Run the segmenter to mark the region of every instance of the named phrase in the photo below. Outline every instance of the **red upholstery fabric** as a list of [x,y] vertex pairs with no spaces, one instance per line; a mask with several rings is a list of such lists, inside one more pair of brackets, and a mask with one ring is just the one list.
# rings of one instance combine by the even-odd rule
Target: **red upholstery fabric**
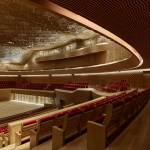
[[57,115],[53,115],[51,116],[46,116],[41,118],[40,121],[41,122],[46,122],[46,121],[55,119]]
[[31,83],[26,81],[21,83],[19,83],[16,81],[0,81],[0,88],[14,88],[29,89],[44,90],[53,90],[57,88],[61,89],[74,90],[78,88],[86,88],[88,87],[88,83],[74,83],[58,84],[54,84],[38,83]]
[[25,126],[33,124],[37,122],[36,120],[31,120],[29,121],[23,122],[23,126]]
[[69,115],[67,116],[72,116],[77,115],[83,112],[82,111],[80,108],[74,108],[76,109],[69,110],[67,114]]
[[0,127],[0,133],[4,133],[4,134],[8,133],[8,128],[6,127]]
[[93,119],[93,121],[100,123],[102,123],[104,121],[105,117],[105,115],[101,114],[99,116]]

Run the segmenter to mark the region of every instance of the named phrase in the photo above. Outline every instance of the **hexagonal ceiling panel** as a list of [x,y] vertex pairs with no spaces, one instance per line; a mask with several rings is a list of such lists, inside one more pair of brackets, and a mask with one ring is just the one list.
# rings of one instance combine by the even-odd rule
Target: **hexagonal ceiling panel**
[[96,33],[78,24],[67,19],[47,11],[37,8],[37,7],[27,3],[27,2],[23,0],[19,1],[6,0],[2,0],[1,2],[0,0],[0,19],[1,17],[0,24],[0,62],[3,63],[20,63],[23,57],[24,57],[28,54],[29,56],[29,50],[33,50],[50,49],[57,47],[57,45],[60,45],[68,42],[75,39],[86,39],[96,35]]
[[[57,14],[51,12],[41,7],[39,7],[35,4],[26,0],[2,0],[0,3],[0,18],[1,16],[0,25],[0,70],[29,70],[36,69],[36,67],[41,70],[43,65],[40,66],[37,61],[36,55],[40,61],[44,59],[39,58],[41,53],[43,56],[43,51],[47,51],[46,54],[49,57],[50,52],[48,51],[54,50],[58,51],[62,50],[67,49],[71,50],[72,48],[76,49],[77,47],[79,48],[86,47],[83,43],[90,39],[96,38],[96,41],[104,43],[109,43],[110,40],[103,36],[81,25],[74,21]],[[91,44],[91,41],[87,41],[88,44]],[[42,51],[42,53],[39,52]]]

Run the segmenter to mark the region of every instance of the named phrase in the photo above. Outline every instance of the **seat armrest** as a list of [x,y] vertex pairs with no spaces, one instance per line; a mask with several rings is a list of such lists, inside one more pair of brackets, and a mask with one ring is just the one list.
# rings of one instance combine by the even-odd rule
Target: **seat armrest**
[[15,133],[15,145],[17,146],[21,145],[21,133],[19,131]]
[[0,135],[0,148],[4,147],[3,146],[3,139]]
[[6,145],[7,147],[9,143],[9,139],[8,136],[4,136],[5,147]]
[[105,131],[106,133],[105,128],[105,126],[101,124],[91,121],[88,121],[87,126],[87,150],[95,150],[99,149],[100,150],[104,150],[106,146],[106,138]]
[[38,132],[32,129],[31,131],[30,129],[30,147],[31,149],[37,145],[38,145]]
[[57,150],[61,148],[64,144],[64,139],[65,141],[64,136],[64,130],[56,126],[53,126],[52,131],[52,150]]

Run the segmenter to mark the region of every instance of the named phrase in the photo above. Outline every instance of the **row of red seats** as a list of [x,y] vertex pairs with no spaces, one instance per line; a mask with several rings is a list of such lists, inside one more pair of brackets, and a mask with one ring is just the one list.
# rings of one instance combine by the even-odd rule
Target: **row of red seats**
[[76,84],[70,83],[72,84],[68,83],[70,84],[66,83],[68,84],[48,84],[36,83],[32,84],[34,83],[30,84],[23,88],[30,89],[35,89],[39,90],[37,89],[48,90],[61,89],[74,90],[78,88],[87,88],[88,87],[86,83],[86,85],[81,83]]
[[[51,120],[55,118],[63,116],[67,114],[67,115],[72,116],[77,114],[80,113],[91,110],[98,107],[102,106],[109,103],[113,104],[113,107],[116,107],[123,104],[124,103],[129,101],[130,100],[131,100],[137,96],[142,94],[145,95],[150,93],[150,90],[146,90],[140,93],[137,92],[137,90],[133,90],[135,91],[132,91],[128,93],[122,93],[116,96],[113,96],[105,98],[105,99],[94,102],[91,101],[91,103],[86,103],[82,105],[79,107],[75,107],[69,110],[61,111],[63,112],[56,112],[55,114],[47,116],[41,118],[39,119],[43,122],[44,121]],[[23,123],[24,127],[25,125],[29,125],[34,123],[38,121],[36,120],[32,120],[30,121],[25,122]],[[97,118],[93,118],[93,120],[97,120]],[[101,116],[100,117],[101,119]]]
[[[74,90],[78,88],[86,88],[88,87],[88,83],[72,83],[72,82],[64,84],[54,84],[38,83],[18,83],[14,81],[0,81],[0,88],[17,88],[28,89],[45,90],[53,90],[57,88],[62,89],[70,90]],[[129,85],[126,80],[122,80],[121,82],[117,82],[109,84],[105,85],[107,86],[102,87],[102,90],[110,92],[123,91],[128,89],[129,87]]]
[[78,88],[86,88],[88,87],[88,83],[74,83],[58,84],[54,84],[38,83],[18,83],[14,81],[0,81],[0,88],[15,88],[28,89],[43,90],[48,90],[61,89],[74,90]]
[[16,86],[16,82],[14,81],[0,81],[0,88],[12,88]]
[[[68,110],[65,110],[61,112],[57,112],[54,114],[46,116],[40,118],[40,121],[43,122],[50,120],[52,120],[59,117],[66,115],[71,116],[81,113],[91,110],[96,109],[94,108],[100,107],[106,104],[110,103],[114,106],[112,107],[117,107],[122,105],[132,100],[141,96],[142,96],[143,99],[148,99],[150,96],[150,89],[146,89],[140,92],[139,92],[136,90],[130,91],[132,92],[126,93],[124,92],[118,95],[107,97],[106,98],[102,100],[102,99],[95,101],[91,101],[90,103],[86,103],[82,104],[79,106],[72,108]],[[23,122],[23,126],[25,126],[33,124],[38,122],[38,120],[29,120],[31,121],[27,121]],[[7,133],[8,131],[7,127],[1,127],[0,129],[0,133]],[[105,118],[102,115],[98,117],[100,118],[93,118],[93,121],[99,121]],[[142,103],[142,100],[141,101]]]
[[8,128],[6,127],[0,127],[0,133],[2,133],[7,134],[8,132]]
[[[46,88],[47,84],[37,83],[31,83],[24,85],[20,88],[30,89],[43,90]],[[18,86],[18,88],[19,88],[19,87]]]
[[74,90],[78,88],[88,88],[88,83],[67,83],[69,84],[64,84],[64,89],[70,90]]
[[111,83],[106,85],[107,86],[102,87],[102,90],[110,92],[124,91],[129,89],[129,83],[125,80],[121,80],[123,81]]

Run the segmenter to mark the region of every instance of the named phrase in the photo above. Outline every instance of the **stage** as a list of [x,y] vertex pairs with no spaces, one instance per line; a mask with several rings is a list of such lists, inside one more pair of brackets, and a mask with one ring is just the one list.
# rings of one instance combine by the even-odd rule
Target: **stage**
[[44,108],[44,105],[40,104],[41,105],[37,104],[36,104],[21,102],[13,100],[10,101],[4,101],[0,102],[0,121],[5,121],[10,119],[14,119],[18,117],[19,120],[21,116],[22,117],[25,117],[31,114],[33,113],[31,112],[35,112]]

